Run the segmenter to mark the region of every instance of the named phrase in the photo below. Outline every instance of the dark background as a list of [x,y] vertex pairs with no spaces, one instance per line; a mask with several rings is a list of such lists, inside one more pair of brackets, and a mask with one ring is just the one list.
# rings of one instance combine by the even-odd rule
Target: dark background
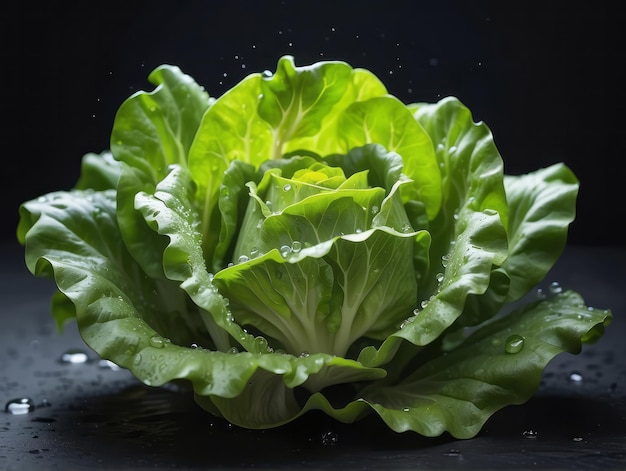
[[622,25],[624,17],[618,2],[577,0],[536,2],[468,1],[293,1],[113,1],[101,2],[4,2],[0,9],[1,151],[4,177],[0,188],[3,212],[1,238],[15,240],[19,203],[51,191],[71,188],[78,177],[82,155],[107,149],[114,113],[124,99],[139,89],[153,90],[146,77],[158,64],[175,64],[206,88],[210,95],[218,96],[250,73],[274,69],[280,56],[291,53],[299,66],[326,59],[339,59],[370,70],[382,79],[390,92],[404,101],[433,101],[454,94],[472,110],[475,121],[484,120],[493,132],[508,174],[523,173],[561,161],[570,166],[581,181],[577,218],[570,230],[569,243],[583,245],[625,245],[619,228],[626,213],[623,194],[623,109],[624,90]]

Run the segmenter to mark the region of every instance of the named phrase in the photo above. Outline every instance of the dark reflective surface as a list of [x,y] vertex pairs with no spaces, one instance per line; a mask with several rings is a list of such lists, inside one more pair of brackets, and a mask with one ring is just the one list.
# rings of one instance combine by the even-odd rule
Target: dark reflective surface
[[[425,438],[412,433],[395,434],[373,416],[351,425],[338,423],[317,412],[281,428],[262,431],[239,429],[198,409],[184,383],[154,389],[139,384],[127,371],[108,368],[84,345],[72,323],[59,335],[49,314],[49,298],[54,286],[47,280],[36,279],[27,272],[22,261],[23,250],[14,243],[1,246],[0,289],[0,399],[2,406],[15,399],[29,399],[35,407],[32,411],[18,416],[5,411],[0,418],[0,469],[124,469],[280,468],[339,469],[587,469],[610,470],[626,469],[626,317],[626,249],[569,247],[545,283],[557,280],[563,287],[578,290],[593,307],[612,308],[615,320],[599,343],[586,346],[580,355],[561,354],[548,367],[539,391],[527,404],[509,407],[495,414],[475,439],[458,441],[450,437]],[[68,351],[71,356],[75,363],[61,360]],[[87,361],[81,362],[81,352],[87,353]]]

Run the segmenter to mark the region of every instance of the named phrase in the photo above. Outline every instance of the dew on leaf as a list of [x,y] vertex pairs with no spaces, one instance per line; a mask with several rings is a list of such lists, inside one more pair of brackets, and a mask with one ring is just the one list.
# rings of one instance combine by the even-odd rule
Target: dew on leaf
[[506,353],[514,354],[519,352],[523,349],[524,345],[524,337],[517,334],[513,334],[506,339],[505,344],[505,349]]
[[258,353],[264,353],[268,351],[268,340],[261,336],[257,336],[254,340],[256,346],[258,350]]
[[167,339],[157,335],[150,337],[149,343],[150,345],[151,346],[155,348],[162,348],[166,347],[168,343],[170,343],[169,339]]

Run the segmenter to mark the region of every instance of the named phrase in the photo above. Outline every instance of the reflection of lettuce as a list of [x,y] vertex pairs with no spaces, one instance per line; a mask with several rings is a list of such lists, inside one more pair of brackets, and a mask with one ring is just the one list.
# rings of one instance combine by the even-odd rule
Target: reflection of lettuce
[[523,176],[503,176],[503,163],[486,125],[473,122],[469,110],[452,97],[433,104],[404,104],[389,94],[376,76],[338,61],[296,68],[291,57],[282,57],[274,75],[253,74],[216,100],[176,67],[160,66],[149,76],[156,89],[135,94],[120,106],[113,127],[110,152],[85,155],[80,179],[72,191],[52,193],[22,204],[17,238],[25,245],[27,265],[33,274],[53,277],[58,287],[52,306],[58,326],[75,317],[85,342],[100,355],[132,371],[145,384],[157,386],[181,377],[190,381],[200,406],[243,427],[268,428],[286,423],[315,408],[343,422],[352,422],[374,411],[394,431],[411,430],[430,437],[446,432],[461,439],[474,436],[492,413],[507,405],[523,403],[534,393],[546,364],[559,352],[579,352],[582,343],[598,338],[612,314],[587,307],[578,294],[567,291],[513,310],[505,308],[527,294],[541,281],[562,252],[574,214],[578,183],[571,171],[561,163]]

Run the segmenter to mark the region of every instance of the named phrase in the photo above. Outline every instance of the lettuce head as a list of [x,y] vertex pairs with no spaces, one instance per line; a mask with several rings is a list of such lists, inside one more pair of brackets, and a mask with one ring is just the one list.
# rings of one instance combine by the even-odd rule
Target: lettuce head
[[110,150],[83,156],[80,178],[71,190],[50,193],[21,205],[17,234],[32,274],[54,278],[57,288],[51,310],[59,328],[74,319],[86,344],[101,356],[131,371],[143,383],[156,387],[174,380],[187,380],[200,407],[239,426],[256,429],[278,427],[316,409],[346,424],[375,413],[395,432],[412,431],[427,436],[473,437],[496,410],[528,400],[538,387],[544,367],[560,352],[579,353],[583,343],[597,339],[611,319],[611,311],[587,307],[579,294],[567,291],[541,298],[527,296],[542,281],[564,249],[569,224],[574,220],[579,181],[568,167],[559,163],[525,175],[505,176],[502,159],[486,124],[474,121],[469,110],[453,96],[434,103],[404,103],[390,94],[376,75],[338,60],[297,67],[292,56],[283,56],[274,73],[253,73],[221,96],[213,97],[177,67],[163,64],[148,76],[155,89],[134,94],[121,104],[112,127]]

